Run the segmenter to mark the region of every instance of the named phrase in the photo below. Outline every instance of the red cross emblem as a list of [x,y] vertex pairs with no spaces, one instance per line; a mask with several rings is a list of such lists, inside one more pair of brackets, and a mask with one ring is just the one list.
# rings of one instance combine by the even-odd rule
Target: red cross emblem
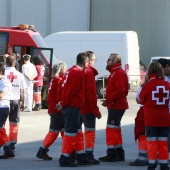
[[155,100],[157,105],[161,105],[166,103],[165,102],[169,97],[169,91],[165,89],[165,86],[156,86],[156,91],[152,91],[152,100]]
[[13,72],[10,72],[9,76],[8,74],[7,77],[12,84],[15,78],[16,80],[17,78],[16,74],[15,76]]

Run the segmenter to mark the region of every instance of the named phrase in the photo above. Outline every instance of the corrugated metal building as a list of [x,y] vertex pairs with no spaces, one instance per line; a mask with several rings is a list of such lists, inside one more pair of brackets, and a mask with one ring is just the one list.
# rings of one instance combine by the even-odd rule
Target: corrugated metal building
[[64,31],[88,31],[86,30],[95,31],[120,31],[129,30],[136,31],[138,35],[139,40],[140,52],[140,58],[147,66],[151,56],[170,56],[170,47],[169,49],[170,35],[169,33],[170,29],[170,22],[169,18],[170,14],[170,0],[103,0],[37,0],[0,0],[0,4],[1,8],[0,13],[1,18],[0,21],[0,26],[10,26],[17,25],[21,23],[31,24],[35,25],[37,31],[38,29],[43,36],[45,36],[55,32]]

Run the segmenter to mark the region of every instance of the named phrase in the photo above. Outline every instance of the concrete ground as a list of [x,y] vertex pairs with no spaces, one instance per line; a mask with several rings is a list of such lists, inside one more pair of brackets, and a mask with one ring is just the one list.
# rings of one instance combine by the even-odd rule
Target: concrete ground
[[[5,160],[0,160],[0,169],[9,170],[52,170],[60,169],[58,160],[60,156],[61,150],[61,146],[62,142],[60,136],[50,148],[49,155],[53,157],[53,161],[46,161],[36,158],[36,154],[38,150],[41,145],[43,139],[48,132],[49,124],[50,120],[46,110],[42,109],[41,111],[21,112],[21,120],[19,132],[18,142],[15,153],[16,156],[17,157]],[[75,167],[78,169],[82,169],[103,170],[107,169],[107,170],[111,169],[118,170],[137,170],[135,169],[142,170],[147,169],[147,167],[132,167],[128,165],[130,162],[135,160],[137,155],[137,145],[134,140],[134,121],[138,108],[139,110],[139,105],[135,103],[135,98],[136,92],[130,92],[128,96],[129,108],[126,112],[122,120],[122,124],[123,144],[125,152],[126,162],[119,162],[103,163],[102,161],[100,165],[83,166]],[[95,158],[99,159],[98,158],[106,155],[105,132],[106,123],[107,117],[107,109],[101,105],[101,102],[98,98],[98,105],[102,114],[102,118],[99,120],[97,120],[95,152],[94,151]],[[0,154],[3,154],[3,150],[1,148]],[[7,122],[7,131],[8,129],[8,120]],[[66,168],[69,169],[74,169],[72,168]]]

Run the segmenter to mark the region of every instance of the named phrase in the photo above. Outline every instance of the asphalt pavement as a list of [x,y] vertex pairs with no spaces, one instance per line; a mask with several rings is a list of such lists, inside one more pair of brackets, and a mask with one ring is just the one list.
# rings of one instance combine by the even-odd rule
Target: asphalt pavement
[[[59,167],[59,163],[58,160],[60,156],[61,152],[61,147],[62,141],[60,135],[50,148],[49,155],[53,157],[53,161],[46,161],[36,158],[36,154],[38,150],[41,145],[42,141],[47,133],[49,128],[50,117],[49,116],[46,109],[42,109],[41,111],[21,112],[21,119],[19,131],[18,141],[15,152],[16,157],[4,160],[0,160],[0,170],[52,170],[61,169],[64,167]],[[105,170],[105,169],[109,170],[113,169],[114,170],[146,170],[148,167],[133,167],[129,166],[129,163],[135,160],[137,156],[137,145],[134,140],[134,120],[139,107],[138,103],[137,105],[135,99],[136,92],[130,92],[128,96],[129,108],[125,113],[122,120],[122,125],[123,145],[125,152],[125,162],[115,162],[105,163],[101,162],[100,165],[80,166],[72,168],[66,168],[69,169],[78,169]],[[96,159],[102,156],[106,156],[105,130],[107,118],[107,109],[101,105],[100,99],[98,99],[98,105],[102,114],[102,118],[96,121],[97,125],[96,130],[96,138],[95,149],[94,154]],[[7,132],[8,130],[8,120],[6,124]],[[1,149],[0,154],[3,154],[3,149]]]

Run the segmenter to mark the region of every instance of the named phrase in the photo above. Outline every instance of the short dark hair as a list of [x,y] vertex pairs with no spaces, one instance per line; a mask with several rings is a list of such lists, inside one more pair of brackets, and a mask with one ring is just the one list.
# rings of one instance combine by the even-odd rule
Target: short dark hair
[[162,58],[161,58],[156,62],[159,62],[162,66],[164,69],[168,63],[169,67],[170,65],[170,61],[166,59]]
[[94,53],[93,51],[86,51],[86,53],[89,59],[91,59]]
[[10,57],[7,57],[6,61],[6,65],[10,67],[14,66],[13,67],[16,65],[16,59],[17,55],[14,53],[13,53],[8,56]]
[[81,54],[80,52],[77,56],[77,59],[76,64],[79,64],[77,65],[81,64],[80,65],[84,63],[83,62],[87,59],[85,58],[88,58],[87,54],[83,52]]
[[33,59],[34,65],[43,65],[43,61],[37,56],[36,55]]
[[0,71],[2,74],[3,76],[5,74],[5,70],[4,63],[2,62],[0,62]]

